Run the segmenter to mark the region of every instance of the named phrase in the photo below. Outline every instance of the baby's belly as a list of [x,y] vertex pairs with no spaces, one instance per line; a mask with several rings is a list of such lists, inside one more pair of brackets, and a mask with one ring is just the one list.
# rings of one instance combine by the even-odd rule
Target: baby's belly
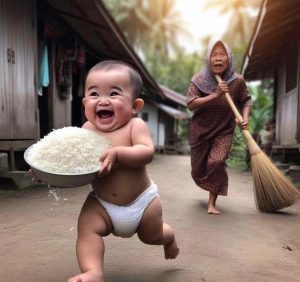
[[146,172],[146,168],[119,168],[112,171],[107,175],[99,178],[92,182],[92,187],[99,197],[106,201],[119,205],[125,205],[130,203],[133,201],[144,191],[151,185],[151,181]]

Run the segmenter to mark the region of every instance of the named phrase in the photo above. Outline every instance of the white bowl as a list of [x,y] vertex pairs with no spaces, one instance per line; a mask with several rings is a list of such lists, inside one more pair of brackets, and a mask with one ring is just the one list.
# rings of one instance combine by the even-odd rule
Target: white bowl
[[99,173],[99,170],[87,173],[77,174],[63,174],[44,171],[33,165],[28,161],[28,153],[30,150],[32,146],[31,145],[24,153],[24,158],[27,164],[28,164],[35,175],[40,181],[51,186],[65,188],[69,188],[78,187],[89,184],[96,178],[98,173]]

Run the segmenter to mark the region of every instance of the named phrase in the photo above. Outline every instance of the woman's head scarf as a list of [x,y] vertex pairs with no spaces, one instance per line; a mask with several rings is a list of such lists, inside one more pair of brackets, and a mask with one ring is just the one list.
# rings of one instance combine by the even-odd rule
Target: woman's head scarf
[[222,80],[226,82],[229,86],[237,77],[239,75],[235,72],[233,60],[232,53],[230,49],[227,44],[220,40],[218,40],[208,48],[206,60],[204,70],[196,74],[192,79],[192,81],[200,91],[206,94],[210,94],[215,91],[218,84],[217,79],[216,81],[215,74],[211,71],[210,64],[210,59],[212,51],[217,44],[222,44],[226,51],[228,58],[228,66],[227,70],[223,73],[222,78]]

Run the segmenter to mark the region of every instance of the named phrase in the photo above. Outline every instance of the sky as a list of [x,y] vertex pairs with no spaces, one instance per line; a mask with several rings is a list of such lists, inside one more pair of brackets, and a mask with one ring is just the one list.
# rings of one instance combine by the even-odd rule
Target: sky
[[186,22],[186,29],[190,31],[194,38],[186,42],[187,40],[183,38],[180,38],[180,41],[188,52],[191,52],[199,50],[203,48],[200,43],[200,38],[208,35],[212,35],[214,37],[219,38],[225,30],[227,25],[229,16],[219,16],[218,10],[208,9],[203,10],[203,6],[208,0],[176,0],[175,9],[181,13],[183,21]]

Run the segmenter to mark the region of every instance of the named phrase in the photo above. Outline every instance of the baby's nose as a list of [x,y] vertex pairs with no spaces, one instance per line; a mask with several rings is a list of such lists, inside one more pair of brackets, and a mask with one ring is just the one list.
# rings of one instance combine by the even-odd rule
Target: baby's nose
[[107,97],[100,97],[98,101],[98,104],[101,105],[105,105],[109,104],[109,98]]

